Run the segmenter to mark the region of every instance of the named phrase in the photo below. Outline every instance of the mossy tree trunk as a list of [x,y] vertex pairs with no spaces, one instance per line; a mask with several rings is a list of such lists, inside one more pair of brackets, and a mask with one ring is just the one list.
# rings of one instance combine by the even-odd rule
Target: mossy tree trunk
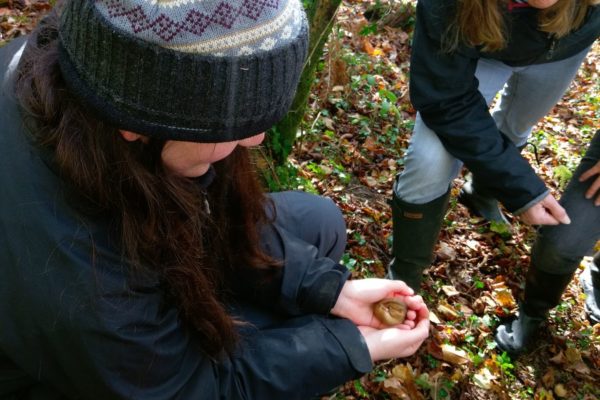
[[268,145],[273,161],[277,164],[284,163],[290,153],[306,110],[311,87],[315,77],[316,70],[326,42],[334,24],[335,14],[342,0],[304,0],[304,5],[308,16],[310,40],[307,60],[302,73],[297,91],[289,112],[279,123],[272,128]]

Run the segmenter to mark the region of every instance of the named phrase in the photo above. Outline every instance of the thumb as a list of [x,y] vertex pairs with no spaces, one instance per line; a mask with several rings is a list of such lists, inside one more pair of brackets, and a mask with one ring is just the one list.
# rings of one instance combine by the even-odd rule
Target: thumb
[[565,224],[570,224],[571,221],[566,211],[556,200],[552,195],[548,195],[543,201],[543,204],[549,214],[553,216],[558,222]]

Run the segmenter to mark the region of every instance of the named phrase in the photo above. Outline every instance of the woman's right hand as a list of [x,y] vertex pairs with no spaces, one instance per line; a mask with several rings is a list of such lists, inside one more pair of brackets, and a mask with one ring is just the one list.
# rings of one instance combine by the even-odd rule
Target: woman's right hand
[[519,215],[520,219],[524,222],[531,225],[547,225],[570,224],[570,219],[565,210],[551,194],[548,195],[525,211]]
[[379,329],[367,326],[359,326],[358,328],[364,337],[373,362],[395,358],[407,357],[415,353],[424,341],[429,335],[429,312],[425,304],[420,299],[420,308],[412,310],[416,311],[415,325],[412,329],[405,326]]

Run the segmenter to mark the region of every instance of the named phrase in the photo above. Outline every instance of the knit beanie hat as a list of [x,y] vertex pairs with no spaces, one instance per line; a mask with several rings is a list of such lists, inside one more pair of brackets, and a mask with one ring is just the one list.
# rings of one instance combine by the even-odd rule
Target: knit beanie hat
[[61,15],[59,61],[62,74],[68,86],[82,102],[100,117],[118,128],[161,139],[201,142],[221,142],[238,140],[255,135],[271,127],[285,115],[292,101],[306,56],[308,43],[308,27],[301,3],[297,0],[67,0]]

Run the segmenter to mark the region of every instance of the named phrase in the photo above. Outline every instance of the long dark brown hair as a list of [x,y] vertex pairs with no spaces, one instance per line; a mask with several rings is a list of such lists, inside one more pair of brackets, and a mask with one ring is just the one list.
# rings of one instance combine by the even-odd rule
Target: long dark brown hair
[[[507,35],[504,17],[507,9],[508,0],[457,0],[457,8],[454,20],[450,25],[444,43],[444,48],[448,51],[454,50],[462,43],[472,46],[482,46],[482,50],[488,52],[500,50],[506,46]],[[583,23],[590,7],[599,4],[600,0],[558,0],[555,4],[538,12],[538,24],[540,31],[549,33],[559,38],[580,27]]]
[[51,150],[62,178],[74,188],[81,206],[81,198],[88,213],[107,215],[113,221],[123,255],[133,270],[148,269],[158,273],[166,287],[166,298],[174,302],[180,311],[182,318],[198,337],[204,351],[211,356],[232,350],[237,338],[234,319],[227,313],[223,303],[227,296],[228,282],[238,273],[255,273],[259,282],[271,280],[278,268],[277,264],[259,249],[259,227],[269,222],[266,210],[270,203],[263,192],[248,151],[239,146],[229,157],[215,165],[217,174],[214,182],[205,189],[192,179],[175,176],[163,167],[160,156],[163,143],[151,140],[147,143],[125,141],[115,127],[106,124],[87,111],[69,91],[61,75],[58,62],[57,16],[55,12],[46,18],[32,35],[20,62],[16,84],[16,95],[29,120],[34,122],[33,134],[38,145]]

